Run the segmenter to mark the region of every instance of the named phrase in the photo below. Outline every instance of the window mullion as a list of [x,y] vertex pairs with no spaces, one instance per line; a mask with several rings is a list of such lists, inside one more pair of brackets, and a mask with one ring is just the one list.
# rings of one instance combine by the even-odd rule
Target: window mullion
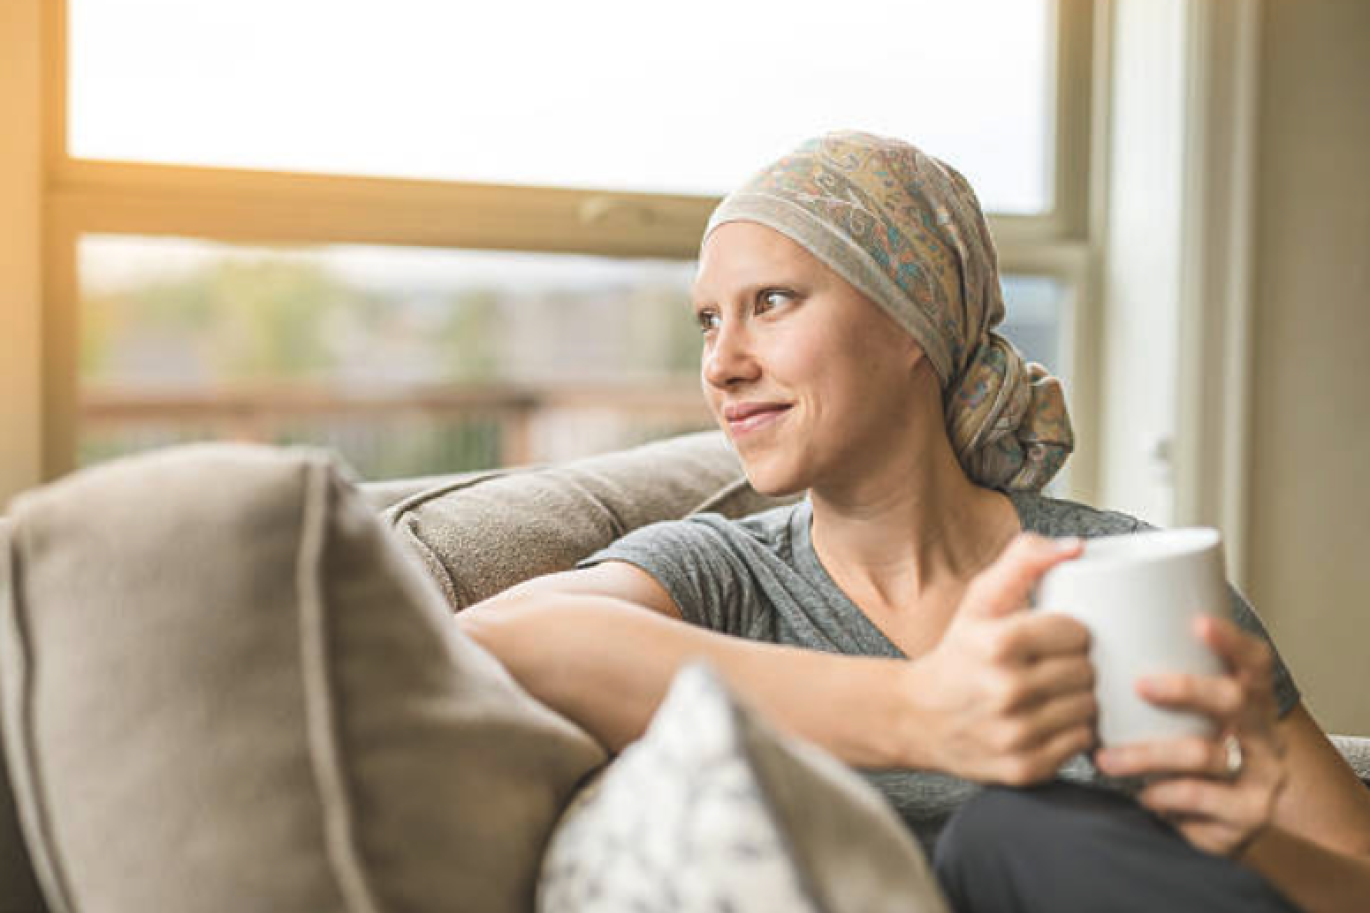
[[717,201],[712,198],[526,187],[220,170],[142,164],[72,161],[61,167],[50,193],[51,203],[85,231],[124,232],[272,242],[376,243],[439,247],[500,249],[679,258],[693,258],[706,217]]

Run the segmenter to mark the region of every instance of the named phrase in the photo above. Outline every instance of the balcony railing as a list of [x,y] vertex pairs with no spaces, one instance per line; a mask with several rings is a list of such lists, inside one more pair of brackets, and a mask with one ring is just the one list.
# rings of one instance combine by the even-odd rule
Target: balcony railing
[[169,392],[99,387],[86,388],[81,399],[80,462],[87,464],[133,452],[198,440],[227,440],[281,445],[306,444],[334,448],[365,478],[392,478],[561,460],[628,446],[671,434],[713,427],[696,383],[658,381],[631,386],[572,384],[552,386],[497,385],[474,387],[348,392],[297,386],[275,386],[207,392]]

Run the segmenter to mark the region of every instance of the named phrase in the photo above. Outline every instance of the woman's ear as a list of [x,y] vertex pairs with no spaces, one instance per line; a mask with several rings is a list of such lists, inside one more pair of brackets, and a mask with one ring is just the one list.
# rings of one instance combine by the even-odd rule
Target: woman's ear
[[905,356],[907,365],[911,375],[922,367],[930,367],[925,351],[910,334],[906,339]]
[[921,390],[926,386],[928,395],[940,400],[943,394],[941,381],[931,361],[927,356],[925,351],[915,342],[911,342],[911,347],[907,355],[908,374],[911,385],[915,390]]

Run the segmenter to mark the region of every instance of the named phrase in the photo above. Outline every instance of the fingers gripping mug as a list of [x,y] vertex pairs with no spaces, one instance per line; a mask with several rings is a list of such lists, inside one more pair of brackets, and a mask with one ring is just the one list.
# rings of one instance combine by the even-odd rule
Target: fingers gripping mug
[[1191,735],[1214,735],[1212,720],[1200,714],[1155,707],[1136,694],[1135,683],[1142,676],[1176,672],[1218,676],[1226,671],[1222,661],[1194,634],[1194,620],[1202,615],[1230,617],[1221,536],[1212,528],[1181,528],[1089,539],[1081,556],[1054,566],[1040,581],[1035,602],[1039,610],[1066,614],[1082,622],[1091,632],[1090,658],[1095,668],[1099,739],[1105,746]]

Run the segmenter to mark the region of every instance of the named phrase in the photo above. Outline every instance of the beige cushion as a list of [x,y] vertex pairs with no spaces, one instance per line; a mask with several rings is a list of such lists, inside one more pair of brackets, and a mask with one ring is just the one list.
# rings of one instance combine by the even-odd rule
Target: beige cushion
[[482,479],[506,474],[508,470],[485,471],[391,479],[363,482],[358,485],[359,490],[373,509],[380,512],[404,500],[437,488],[447,488],[473,483]]
[[572,568],[576,562],[632,530],[655,521],[677,519],[701,508],[737,517],[785,502],[759,496],[746,482],[735,455],[727,448],[719,431],[681,436],[635,448],[558,465],[483,475],[432,488],[394,504],[385,514],[438,582],[453,609],[462,609],[528,578]]
[[570,806],[556,830],[544,862],[538,890],[538,913],[578,913],[585,910],[727,910],[737,913],[946,913],[948,908],[920,847],[884,799],[856,774],[816,746],[778,732],[734,698],[709,666],[699,663],[681,669],[643,738],[629,746]]
[[[4,751],[0,749],[0,913],[43,913],[46,909],[23,841],[9,779]],[[0,516],[0,594],[10,587],[8,552],[10,520]]]
[[491,656],[458,632],[438,591],[326,456],[315,452],[201,444],[107,464],[16,500],[10,554],[17,580],[0,607],[0,690],[11,773],[30,850],[54,909],[65,911],[376,911],[527,910],[546,836],[575,783],[604,759],[587,735],[528,696]]

